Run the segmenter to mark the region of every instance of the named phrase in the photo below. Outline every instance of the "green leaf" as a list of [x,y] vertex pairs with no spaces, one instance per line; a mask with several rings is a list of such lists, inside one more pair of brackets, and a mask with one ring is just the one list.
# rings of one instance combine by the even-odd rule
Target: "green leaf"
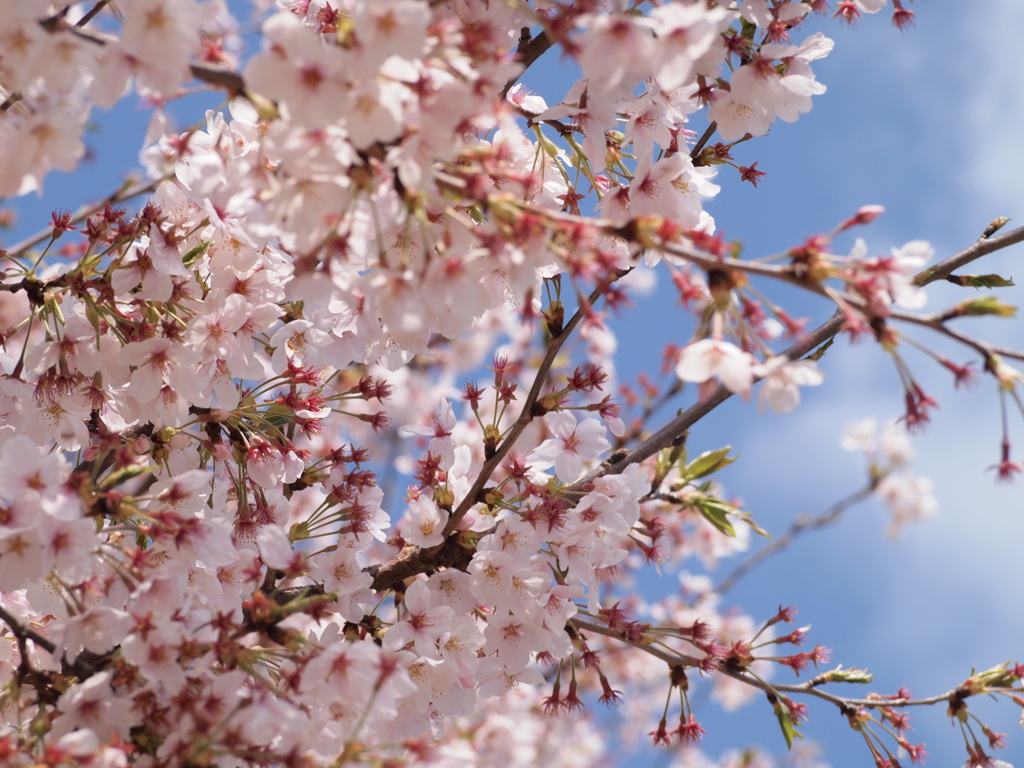
[[693,500],[694,505],[706,520],[722,533],[730,537],[735,537],[735,529],[728,516],[735,512],[735,507],[725,502],[709,497],[700,497]]
[[681,474],[686,481],[691,481],[713,473],[736,461],[736,457],[727,457],[732,446],[727,446],[722,449],[704,452],[684,467]]
[[293,414],[290,409],[282,405],[274,404],[267,408],[263,415],[265,422],[279,428],[287,425],[293,421]]
[[763,529],[753,521],[752,515],[748,512],[740,512],[738,511],[733,514],[741,519],[757,534],[765,538],[772,538],[770,533]]
[[209,241],[204,241],[189,250],[182,258],[182,262],[185,267],[190,267],[194,262],[208,251],[212,243]]
[[1014,675],[1012,662],[1006,662],[1006,663],[993,667],[983,672],[975,674],[972,670],[972,678],[976,678],[983,683],[985,687],[1006,688],[1012,687],[1016,683],[1018,678]]
[[782,732],[787,744],[787,750],[792,748],[794,738],[803,738],[802,734],[796,730],[789,718],[786,707],[781,705],[776,705],[774,710]]
[[823,357],[825,353],[832,345],[836,337],[832,337],[825,342],[812,353],[808,355],[806,359],[814,361],[818,361]]
[[1004,317],[1013,317],[1016,313],[1016,307],[999,301],[995,296],[985,296],[962,302],[953,308],[953,316],[970,316],[993,315]]
[[132,465],[111,472],[99,482],[99,487],[104,490],[116,487],[130,479],[143,474],[157,471],[158,467],[150,465]]
[[965,287],[984,288],[1011,287],[1016,284],[1011,279],[1007,279],[995,274],[987,274],[985,275],[952,275],[946,278],[951,283]]

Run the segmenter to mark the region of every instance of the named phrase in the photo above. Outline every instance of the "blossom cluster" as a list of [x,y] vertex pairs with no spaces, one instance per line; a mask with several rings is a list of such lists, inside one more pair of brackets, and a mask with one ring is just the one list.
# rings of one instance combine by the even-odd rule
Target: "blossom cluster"
[[[593,723],[552,721],[550,713],[580,709],[586,697],[617,703],[627,683],[681,693],[679,728],[657,727],[654,740],[693,743],[704,733],[687,699],[686,667],[711,676],[714,699],[731,708],[768,689],[771,669],[824,663],[825,648],[777,655],[782,644],[800,645],[806,630],[773,635],[788,609],[763,622],[724,611],[707,583],[683,579],[692,600],[646,607],[626,601],[622,586],[648,563],[674,567],[694,556],[708,564],[745,549],[755,525],[709,476],[733,460],[722,450],[690,457],[681,442],[626,462],[619,452],[633,435],[612,396],[614,339],[594,305],[621,298],[619,279],[663,264],[700,320],[695,338],[671,359],[678,381],[745,394],[760,380],[763,402],[780,413],[798,407],[799,389],[824,380],[814,361],[777,350],[780,338],[804,339],[802,324],[756,300],[704,207],[735,144],[797,119],[824,90],[811,69],[832,47],[821,32],[799,38],[815,2],[661,3],[642,12],[613,1],[498,3],[481,0],[282,0],[260,17],[261,49],[242,60],[237,22],[220,2],[133,0],[92,7],[1,1],[0,197],[41,190],[48,173],[77,165],[91,106],[108,107],[132,90],[158,106],[141,156],[150,197],[132,212],[117,195],[79,217],[55,211],[48,236],[5,252],[0,311],[0,620],[0,765],[532,765],[553,752],[591,765],[606,749]],[[778,277],[835,297],[853,331],[870,328],[884,345],[896,306],[918,309],[923,295],[912,278],[930,252],[916,241],[884,258],[832,255],[826,235],[793,250]],[[530,55],[554,44],[578,63],[583,76],[553,106],[515,83]],[[163,110],[194,79],[227,90],[230,102],[182,134]],[[787,735],[807,712],[779,690],[772,704]],[[713,120],[722,141],[709,147],[688,125]],[[839,9],[847,19],[885,4],[858,0]],[[840,229],[867,224],[879,211],[866,207]],[[582,349],[562,347],[577,327]],[[488,386],[457,382],[487,372]],[[655,644],[662,658],[631,652]]]

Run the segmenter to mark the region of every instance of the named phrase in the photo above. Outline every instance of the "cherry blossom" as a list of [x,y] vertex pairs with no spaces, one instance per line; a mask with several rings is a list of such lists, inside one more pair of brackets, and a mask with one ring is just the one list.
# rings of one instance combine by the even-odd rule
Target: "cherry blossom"
[[699,383],[707,381],[713,377],[718,377],[731,391],[743,393],[748,392],[754,381],[754,358],[730,343],[708,339],[702,339],[684,348],[677,359],[675,370],[677,376],[684,381]]
[[773,358],[757,368],[756,375],[764,379],[760,386],[759,398],[762,405],[766,402],[775,413],[784,413],[794,410],[800,403],[799,386],[818,386],[824,381],[824,376],[813,361],[804,360],[796,361],[789,361],[783,358]]
[[[859,239],[846,257],[832,253],[832,237],[878,218],[873,205],[771,258],[741,254],[706,208],[733,172],[757,181],[756,138],[808,112],[825,89],[814,69],[833,49],[824,32],[806,33],[812,2],[685,3],[284,0],[276,4],[141,0],[68,6],[0,0],[0,197],[44,191],[86,158],[85,129],[126,97],[152,112],[139,159],[147,179],[90,196],[102,202],[54,212],[40,235],[0,249],[0,762],[61,766],[285,765],[596,765],[632,732],[690,744],[682,759],[711,764],[691,743],[713,727],[698,709],[708,699],[731,711],[766,694],[788,740],[814,697],[837,703],[877,757],[880,744],[922,753],[901,735],[907,695],[854,697],[842,688],[857,672],[822,669],[811,686],[778,680],[826,657],[823,648],[792,652],[809,629],[781,630],[793,609],[739,609],[707,573],[750,548],[761,525],[715,474],[736,458],[690,427],[732,395],[752,392],[778,414],[798,408],[801,387],[824,384],[812,350],[842,332],[872,336],[896,365],[908,410],[901,423],[860,422],[841,441],[867,460],[867,490],[890,509],[889,533],[935,514],[931,481],[910,471],[909,426],[923,426],[933,407],[903,356],[903,326],[934,331],[978,356],[977,371],[992,376],[1003,404],[1018,405],[1018,372],[1002,359],[1022,356],[945,325],[953,317],[1011,312],[996,299],[978,299],[932,317],[919,314],[932,279],[1002,281],[1002,277],[929,272],[934,250],[919,239],[878,257]],[[661,360],[668,382],[619,379],[619,315],[666,271],[683,304],[683,318],[657,318],[677,334]],[[1021,697],[1019,664],[973,674],[944,699],[962,724],[977,693]],[[773,299],[779,282],[832,300],[843,323],[812,329]],[[548,49],[580,70],[564,94],[531,67]],[[616,734],[577,713],[595,700],[626,705]],[[641,599],[649,566],[671,575],[677,594]],[[879,12],[885,2],[839,2],[841,19]],[[1005,407],[999,476],[1015,474]],[[941,355],[935,358],[961,382],[974,369]],[[972,744],[968,765],[1003,765]],[[894,1],[894,22],[905,27],[909,12]]]
[[535,469],[544,469],[554,466],[557,477],[563,482],[567,483],[576,479],[583,471],[584,463],[595,459],[609,448],[610,444],[605,436],[605,429],[598,420],[589,418],[578,423],[572,413],[562,411],[549,414],[545,418],[545,424],[553,436],[544,441],[530,454],[529,461]]
[[402,530],[403,539],[414,545],[424,547],[436,546],[444,541],[443,530],[448,519],[448,514],[427,497],[421,497],[410,501],[407,518]]

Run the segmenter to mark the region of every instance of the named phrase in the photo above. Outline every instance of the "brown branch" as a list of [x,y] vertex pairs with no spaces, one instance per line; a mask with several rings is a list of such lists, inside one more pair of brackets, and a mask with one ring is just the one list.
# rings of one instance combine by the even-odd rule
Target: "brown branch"
[[[71,217],[71,223],[77,224],[90,216],[103,210],[106,206],[120,203],[139,195],[151,192],[161,183],[170,177],[163,177],[156,180],[142,182],[124,187],[98,202],[84,205],[77,210]],[[29,249],[50,238],[52,234],[52,227],[48,227],[7,249],[8,255],[17,256]]]
[[515,56],[519,62],[523,64],[523,72],[507,81],[501,91],[501,97],[504,98],[512,87],[538,58],[542,56],[554,44],[545,30],[533,37],[528,37],[529,30],[524,28],[524,33],[520,39]]
[[1024,361],[1024,351],[1007,347],[989,344],[948,326],[946,322],[954,317],[946,317],[941,313],[926,315],[916,315],[910,312],[905,312],[898,310],[891,310],[889,315],[893,318],[909,324],[918,325],[950,338],[974,350],[987,360],[995,355]]
[[[604,474],[619,473],[631,464],[638,463],[681,440],[690,427],[734,394],[720,384],[709,397],[692,406],[615,463],[604,465],[573,486],[577,488]],[[955,270],[985,255],[1024,241],[1024,228],[1019,228],[1001,236],[983,239],[932,267],[923,270],[912,280],[916,284],[922,286],[946,277]],[[711,266],[742,269],[758,274],[774,277],[816,292],[825,293],[822,289],[798,280],[790,273],[782,268],[754,264],[733,259],[717,259],[710,255],[675,246],[664,246],[662,250],[687,259],[704,268]],[[844,328],[844,319],[840,309],[833,316],[814,331],[788,348],[783,354],[792,360],[798,359],[815,347],[834,337]],[[993,350],[966,336],[943,326],[935,327],[929,323],[932,319],[919,317],[894,310],[891,315],[897,319],[927,325],[976,349],[987,356]],[[864,303],[855,297],[843,295],[843,299],[862,309]],[[1007,357],[1020,357],[1021,353],[1000,348]]]
[[1014,244],[1024,242],[1024,226],[997,236],[988,238],[982,237],[971,246],[935,265],[924,269],[913,279],[914,285],[923,286],[935,281],[945,279],[950,276],[952,272],[981,257]]
[[8,110],[23,99],[23,97],[20,91],[14,91],[9,94],[0,105],[0,114],[6,113]]
[[368,569],[374,578],[372,588],[381,591],[408,577],[431,570],[453,555],[459,558],[465,556],[460,552],[450,552],[450,548],[455,528],[472,506],[479,502],[482,491],[493,473],[511,450],[518,438],[538,414],[536,407],[549,372],[562,346],[586,315],[589,309],[607,289],[607,285],[596,288],[565,325],[561,332],[551,338],[544,357],[539,366],[531,388],[523,404],[519,417],[509,429],[494,454],[486,460],[473,484],[457,508],[452,513],[444,530],[446,541],[437,547],[427,548],[412,547],[387,563]]
[[14,635],[19,641],[30,640],[41,648],[52,654],[56,648],[55,644],[49,639],[30,628],[22,626],[18,620],[2,606],[0,606],[0,618],[11,630]]
[[[728,399],[734,394],[723,385],[719,385],[708,397],[694,404],[613,464],[606,464],[593,471],[572,487],[579,488],[606,474],[618,474],[631,464],[639,463],[683,439],[690,427]],[[781,354],[795,361],[839,333],[844,327],[843,314],[837,310],[834,315],[812,332],[796,342]]]
[[[709,396],[688,408],[632,450],[612,462],[606,462],[569,488],[567,492],[581,491],[598,476],[621,473],[629,465],[639,463],[683,440],[689,428],[735,394],[720,384]],[[470,507],[479,501],[479,495],[490,476],[532,417],[530,413],[539,393],[546,371],[567,335],[581,318],[579,311],[549,348],[521,415],[494,457],[488,460],[469,493],[449,521],[444,534],[449,536]],[[378,590],[385,589],[399,581],[442,564],[439,558],[442,547],[425,550],[413,547],[388,563],[369,569],[374,576],[373,587]],[[914,282],[922,286],[944,277],[955,269],[986,254],[1024,241],[1024,227],[1001,236],[982,240],[916,276]],[[824,289],[799,280],[784,268],[733,259],[722,259],[690,249],[677,246],[665,246],[663,250],[689,260],[703,268],[735,268],[778,279],[824,294]],[[845,322],[842,310],[837,310],[828,320],[781,353],[791,360],[799,359],[843,330]],[[571,217],[524,204],[524,209],[534,210],[556,220]],[[596,220],[593,225],[621,235],[622,227]],[[843,296],[854,306],[863,308],[863,303],[855,297]],[[902,321],[914,316],[894,311],[893,316]]]
[[[744,672],[736,671],[720,666],[715,673],[725,675],[768,693],[778,692],[811,695],[841,707],[868,708],[926,706],[956,699],[963,696],[961,689],[956,688],[941,694],[920,698],[864,698],[858,699],[842,697],[820,690],[821,681],[813,678],[800,684],[773,684],[765,682]],[[665,662],[671,666],[700,667],[701,660],[655,643],[636,642],[625,637],[621,633],[610,629],[604,622],[589,616],[578,614],[568,621],[575,629],[588,631],[608,637],[643,651]]]
[[838,502],[824,512],[814,517],[805,514],[797,518],[786,532],[761,548],[735,567],[719,584],[714,591],[721,596],[731,589],[737,581],[770,557],[786,549],[800,535],[828,526],[836,522],[847,508],[871,496],[874,491],[875,483],[870,484]]
[[77,21],[75,26],[79,27],[83,27],[89,23],[99,12],[111,2],[111,0],[99,0],[93,8],[92,8]]
[[690,153],[690,158],[695,161],[697,160],[704,147],[714,134],[717,129],[717,123],[713,120],[708,126],[697,142],[694,146]]
[[227,90],[232,96],[243,95],[247,93],[242,75],[228,68],[202,63],[191,63],[190,68],[191,74],[197,79],[210,85]]

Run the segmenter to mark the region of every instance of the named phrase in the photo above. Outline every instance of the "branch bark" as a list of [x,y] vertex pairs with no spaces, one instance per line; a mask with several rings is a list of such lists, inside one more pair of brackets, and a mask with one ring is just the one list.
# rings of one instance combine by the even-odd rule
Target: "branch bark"
[[[629,465],[641,462],[662,450],[677,444],[694,424],[728,399],[734,394],[723,385],[719,385],[710,396],[691,406],[613,464],[602,465],[572,487],[579,489],[601,476],[620,473]],[[844,327],[843,314],[837,310],[832,317],[812,332],[792,345],[781,354],[792,360],[796,360],[839,333]]]
[[874,482],[836,503],[826,511],[814,517],[802,515],[796,519],[785,533],[759,549],[733,569],[718,585],[714,591],[719,595],[723,595],[733,587],[740,579],[767,559],[789,547],[795,539],[803,534],[828,526],[836,522],[847,508],[869,497],[874,491]]
[[[541,57],[554,43],[544,30],[537,35],[533,37],[521,37],[515,56],[523,65],[523,72],[507,81],[501,91],[501,96],[503,100],[511,88],[516,83],[535,61]],[[529,33],[527,28],[524,33]]]
[[1024,242],[1024,226],[1000,235],[980,238],[971,246],[935,265],[922,270],[914,279],[914,283],[919,286],[924,286],[938,280],[946,279],[956,270],[984,256],[1012,245]]
[[[601,476],[620,473],[632,464],[640,463],[662,450],[678,444],[693,425],[735,394],[720,384],[708,397],[692,405],[630,451],[613,462],[606,462],[565,491],[569,496],[585,491],[588,485]],[[481,490],[530,420],[529,414],[539,395],[539,388],[558,350],[581,319],[578,311],[549,348],[519,419],[509,432],[495,456],[488,460],[470,491],[451,517],[445,532],[449,539],[458,522],[478,499]],[[411,548],[388,563],[369,569],[374,577],[373,589],[386,589],[399,581],[442,565],[449,565],[453,557],[451,544],[445,544],[429,550]],[[1024,227],[997,237],[983,239],[914,277],[914,283],[922,285],[942,279],[957,269],[984,255],[1024,241]],[[791,360],[797,360],[836,336],[845,326],[844,314],[838,309],[829,319],[781,353]],[[665,249],[704,267],[723,266],[721,259],[687,249],[673,247]],[[809,288],[778,267],[757,264],[756,272]],[[724,266],[750,267],[750,263],[727,259]],[[564,216],[544,210],[545,214],[557,219]],[[905,320],[904,313],[895,313],[894,317]],[[466,555],[460,552],[455,559],[462,560]],[[595,302],[599,290],[590,299]]]
[[[960,687],[940,694],[919,698],[846,698],[820,690],[817,686],[823,684],[813,678],[800,684],[769,684],[749,674],[721,667],[715,672],[727,676],[768,693],[788,693],[810,695],[824,700],[841,707],[864,708],[927,706],[954,699],[962,695]],[[680,666],[692,668],[700,666],[700,659],[653,644],[633,641],[610,629],[598,619],[579,614],[568,621],[575,629],[588,631],[614,639],[638,649],[673,666]]]

